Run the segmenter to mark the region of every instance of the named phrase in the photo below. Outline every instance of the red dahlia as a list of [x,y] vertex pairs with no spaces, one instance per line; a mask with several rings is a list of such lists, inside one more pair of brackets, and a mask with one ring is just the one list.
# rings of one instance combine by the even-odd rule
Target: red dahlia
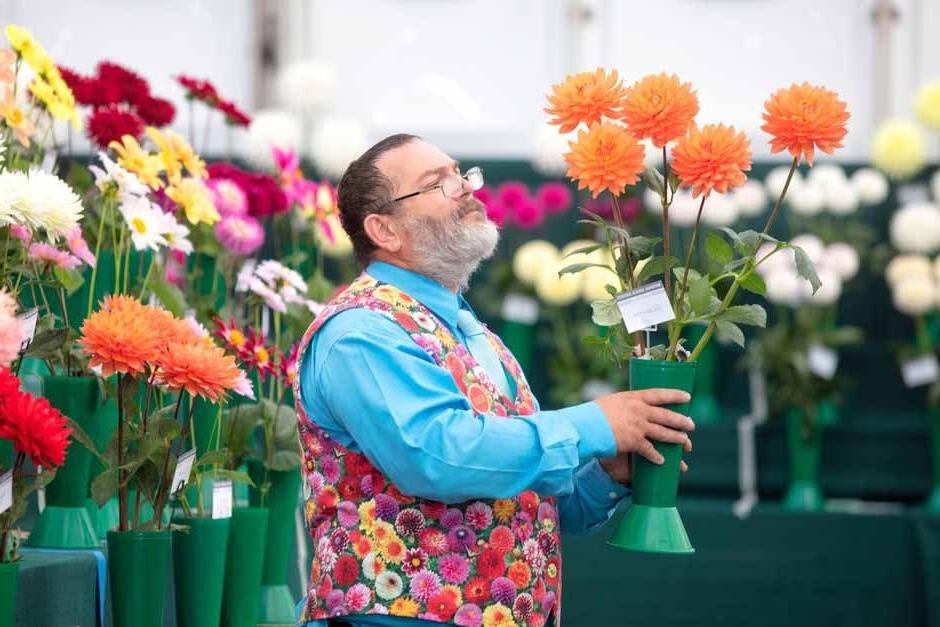
[[136,104],[136,109],[138,114],[146,124],[157,127],[163,127],[169,125],[175,117],[176,109],[170,101],[156,97],[148,96]]
[[224,100],[220,100],[218,103],[216,108],[224,114],[226,118],[226,123],[237,126],[247,127],[251,122],[251,118],[239,109],[238,109],[236,105],[230,101]]
[[83,76],[68,68],[63,66],[58,66],[59,71],[63,79],[72,91],[77,103],[81,105],[91,105],[94,97],[94,80]]
[[69,444],[69,437],[71,430],[67,425],[67,419],[44,398],[33,396],[26,392],[17,390],[8,393],[0,399],[0,438],[11,440],[16,450],[29,456],[33,464],[45,468],[56,468],[64,462],[66,449]]
[[144,121],[133,112],[116,105],[95,109],[89,117],[88,122],[88,135],[95,144],[103,149],[107,147],[111,141],[120,141],[125,134],[131,135],[139,139],[144,129]]

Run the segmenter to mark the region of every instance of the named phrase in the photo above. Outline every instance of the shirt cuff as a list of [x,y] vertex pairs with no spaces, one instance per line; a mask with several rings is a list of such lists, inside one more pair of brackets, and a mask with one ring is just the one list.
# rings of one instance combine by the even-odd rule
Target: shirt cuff
[[586,460],[596,457],[612,457],[616,455],[616,443],[605,414],[596,402],[588,402],[561,410],[577,433],[578,437],[578,452],[580,460]]
[[594,459],[584,465],[578,475],[579,483],[579,489],[586,498],[591,502],[599,505],[605,503],[612,507],[631,494],[631,490],[625,486],[613,480],[596,459]]

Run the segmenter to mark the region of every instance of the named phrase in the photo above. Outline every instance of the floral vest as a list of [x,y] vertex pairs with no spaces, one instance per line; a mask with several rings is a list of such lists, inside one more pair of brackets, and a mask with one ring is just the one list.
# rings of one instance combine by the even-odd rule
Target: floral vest
[[[466,626],[543,626],[553,609],[556,622],[559,616],[561,565],[559,525],[555,499],[527,491],[511,499],[481,499],[454,505],[408,496],[399,491],[364,455],[352,452],[335,442],[304,411],[298,377],[294,387],[304,461],[305,521],[315,549],[301,622],[355,614],[388,614]],[[441,367],[447,369],[475,412],[508,417],[534,413],[535,401],[518,363],[494,333],[486,332],[518,390],[516,399],[506,398],[471,354],[427,308],[399,289],[363,274],[328,304],[307,331],[301,343],[304,351],[321,325],[338,313],[359,306],[379,313],[398,323]]]

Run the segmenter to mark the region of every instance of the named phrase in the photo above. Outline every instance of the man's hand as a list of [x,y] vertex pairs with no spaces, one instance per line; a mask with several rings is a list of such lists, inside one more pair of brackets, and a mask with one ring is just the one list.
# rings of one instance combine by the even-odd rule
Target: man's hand
[[[599,459],[598,461],[613,481],[629,487],[631,483],[631,459],[629,454],[620,454],[615,457]],[[685,461],[680,461],[680,470],[685,473],[689,468]]]
[[618,454],[627,453],[638,453],[653,463],[662,464],[665,458],[654,448],[653,441],[682,444],[687,452],[691,452],[692,448],[691,441],[686,432],[694,430],[694,423],[687,417],[664,408],[659,405],[686,403],[690,398],[688,394],[682,391],[669,389],[650,389],[638,391],[621,392],[603,396],[595,401],[606,415],[616,443]]

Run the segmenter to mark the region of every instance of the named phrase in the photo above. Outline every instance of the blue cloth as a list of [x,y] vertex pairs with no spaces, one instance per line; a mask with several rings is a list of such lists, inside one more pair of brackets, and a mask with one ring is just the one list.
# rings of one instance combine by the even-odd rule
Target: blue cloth
[[[406,494],[455,504],[476,498],[509,498],[527,490],[558,497],[561,530],[565,533],[591,532],[603,525],[630,491],[610,478],[596,459],[615,455],[616,445],[605,416],[594,401],[559,410],[543,411],[537,406],[534,416],[507,419],[491,415],[477,417],[451,377],[398,325],[381,314],[360,308],[336,314],[313,338],[300,367],[301,386],[305,410],[338,444],[364,455]],[[431,310],[462,343],[468,339],[457,323],[460,310],[473,311],[463,298],[424,276],[381,262],[374,262],[366,269],[369,275],[404,291]],[[343,618],[355,625],[398,627],[428,625],[427,621],[379,616]],[[326,624],[317,620],[309,626]]]
[[467,348],[502,393],[509,398],[515,398],[517,390],[510,387],[510,378],[507,374],[497,354],[485,333],[484,327],[469,309],[462,308],[458,311],[457,322],[458,328],[464,334]]

